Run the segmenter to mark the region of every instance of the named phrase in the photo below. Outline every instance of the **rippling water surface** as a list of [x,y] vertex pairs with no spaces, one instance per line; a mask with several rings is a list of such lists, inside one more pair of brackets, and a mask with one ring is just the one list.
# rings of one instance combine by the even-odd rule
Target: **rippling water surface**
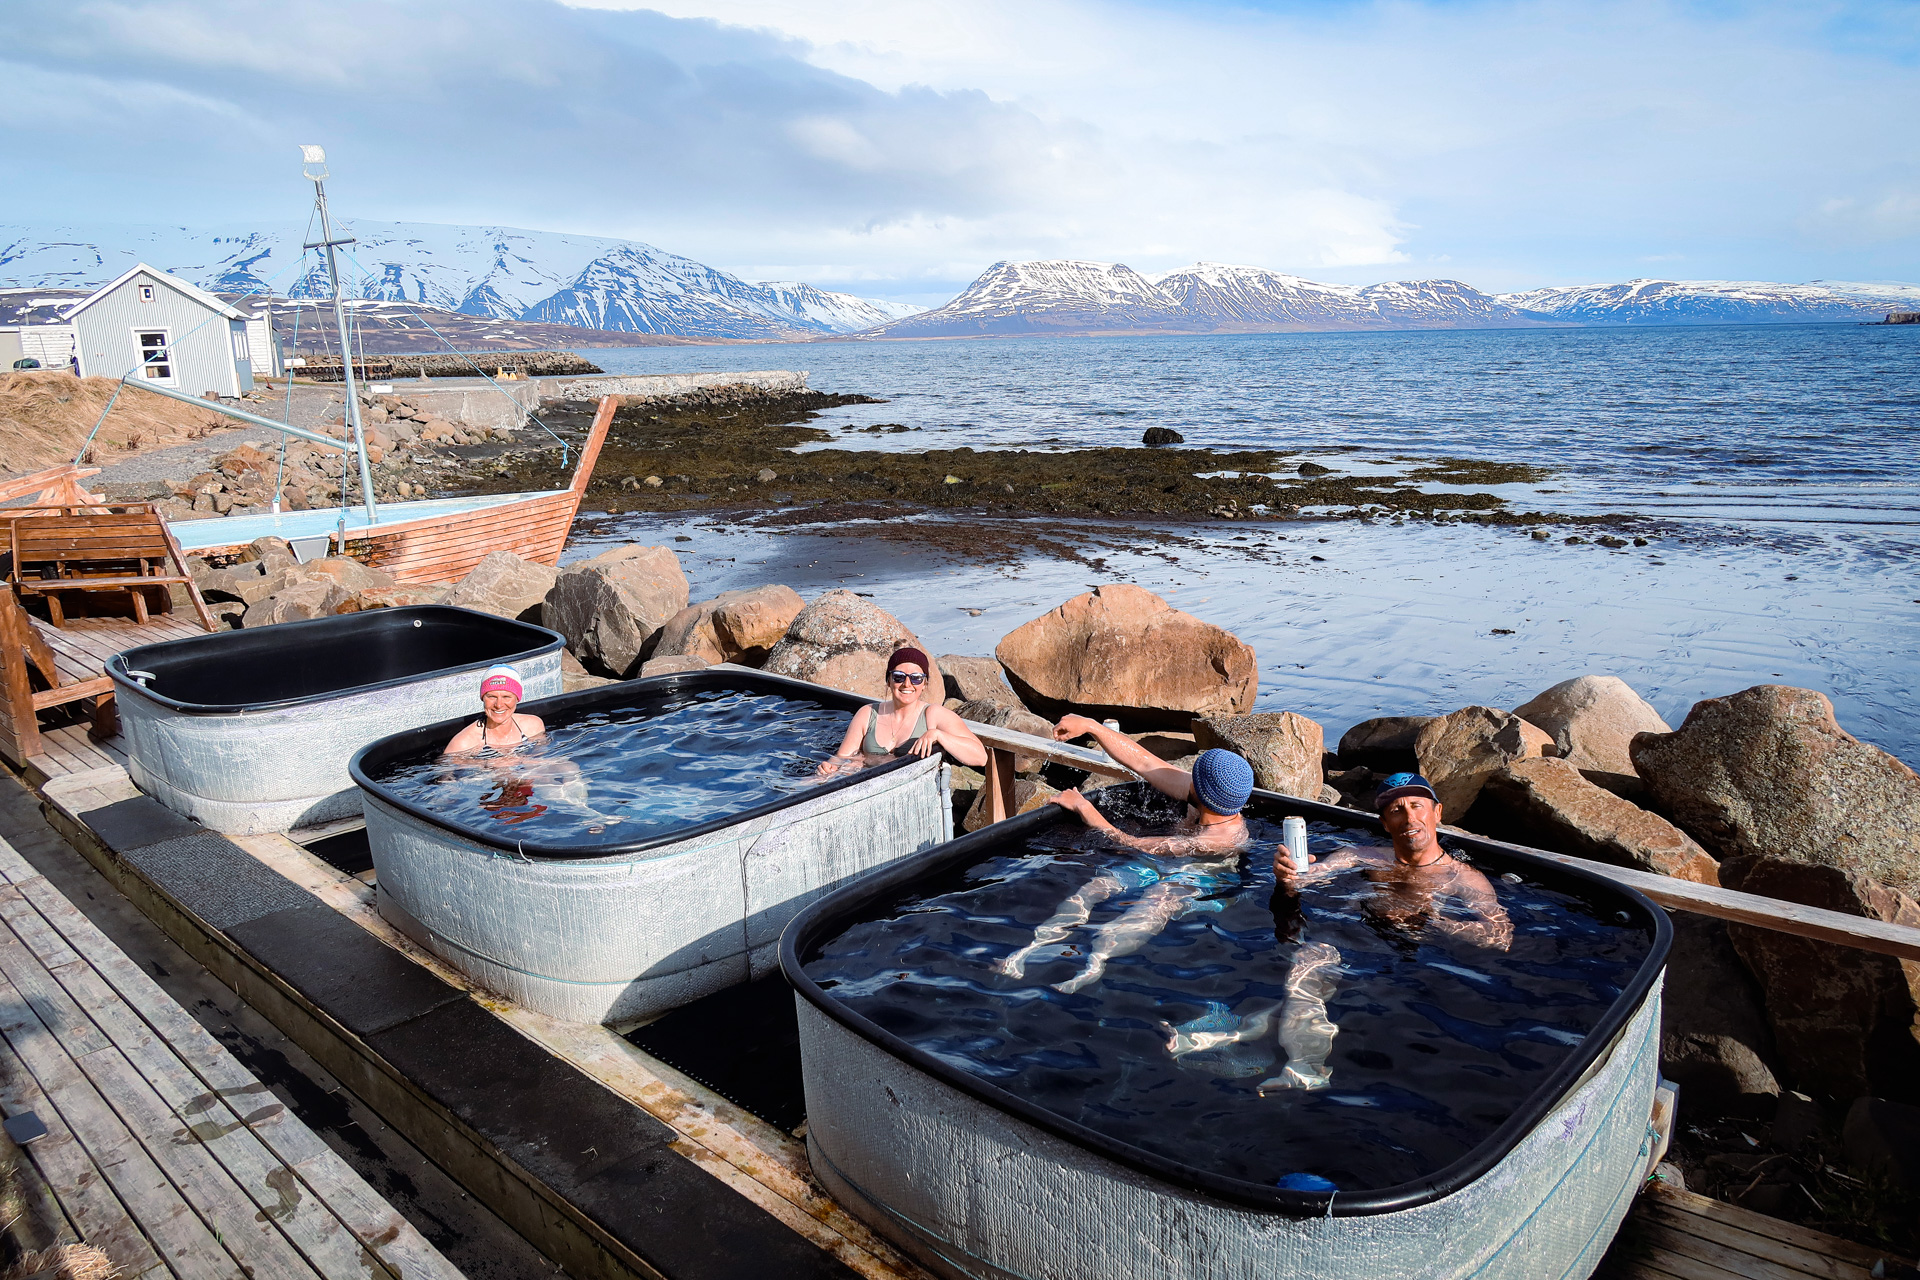
[[838,746],[852,713],[774,694],[713,691],[671,697],[549,721],[547,737],[488,759],[441,760],[438,748],[393,762],[378,780],[396,797],[492,839],[584,848],[633,842],[754,807],[813,786],[815,766]]
[[[1341,872],[1276,898],[1272,858],[1279,830],[1256,822],[1251,851],[1227,860],[1168,860],[1104,846],[1071,822],[926,884],[820,946],[804,967],[829,993],[920,1050],[1108,1137],[1216,1174],[1298,1189],[1376,1190],[1433,1173],[1474,1149],[1578,1046],[1619,995],[1647,953],[1649,937],[1613,911],[1511,876],[1492,880],[1515,931],[1509,952],[1444,941],[1388,921],[1375,888],[1360,872]],[[1105,928],[1171,885],[1180,909],[1143,950],[1114,959],[1099,980],[1066,994]],[[1064,901],[1103,874],[1126,886],[1058,941],[1028,954],[1017,976],[1007,967]],[[1314,823],[1309,848],[1323,856],[1368,835]],[[1463,910],[1451,901],[1433,909],[1458,918]]]

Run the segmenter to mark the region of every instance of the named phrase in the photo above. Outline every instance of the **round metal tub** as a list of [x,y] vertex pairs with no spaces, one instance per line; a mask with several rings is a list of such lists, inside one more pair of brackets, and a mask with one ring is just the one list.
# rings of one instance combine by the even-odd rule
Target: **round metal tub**
[[[1660,983],[1672,929],[1663,912],[1639,894],[1505,846],[1450,835],[1486,871],[1513,869],[1545,884],[1578,880],[1580,893],[1627,912],[1649,932],[1651,946],[1634,979],[1578,1047],[1500,1127],[1467,1155],[1417,1182],[1363,1193],[1290,1191],[1219,1176],[1119,1142],[911,1046],[833,998],[801,967],[814,948],[915,887],[1063,818],[1039,811],[1010,820],[888,869],[815,904],[791,924],[782,942],[782,967],[797,993],[812,1172],[846,1208],[940,1276],[978,1280],[1105,1280],[1118,1275],[1219,1280],[1272,1276],[1345,1280],[1368,1275],[1553,1280],[1587,1276],[1599,1261],[1648,1170],[1659,1053]],[[1368,815],[1256,791],[1251,810],[1274,821],[1288,813],[1379,831]]]
[[[782,799],[627,844],[582,850],[518,840],[457,823],[399,800],[372,779],[386,762],[451,735],[455,721],[373,744],[352,762],[353,776],[362,787],[381,912],[419,942],[485,986],[527,1008],[569,1021],[610,1023],[646,1018],[775,969],[781,929],[808,903],[868,871],[951,839],[952,812],[942,760],[905,757]],[[608,686],[548,700],[525,709],[548,718],[690,692],[736,690],[779,693],[851,712],[867,700],[840,691],[744,669],[721,667]]]
[[358,814],[361,796],[347,772],[352,754],[375,739],[464,712],[479,715],[478,674],[494,663],[511,662],[521,673],[528,699],[559,692],[563,637],[544,628],[458,607],[420,606],[379,609],[248,630],[222,632],[129,649],[108,661],[134,782],[170,808],[225,834],[255,834],[312,825]]

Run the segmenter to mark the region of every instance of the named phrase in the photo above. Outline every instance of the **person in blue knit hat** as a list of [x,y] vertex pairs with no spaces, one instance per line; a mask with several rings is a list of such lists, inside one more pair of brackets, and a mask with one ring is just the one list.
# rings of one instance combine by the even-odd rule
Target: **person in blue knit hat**
[[1138,901],[1093,933],[1086,966],[1073,977],[1052,984],[1055,990],[1071,994],[1100,979],[1110,960],[1137,951],[1165,928],[1168,922],[1225,886],[1250,835],[1240,811],[1251,797],[1255,778],[1249,762],[1229,751],[1213,748],[1197,756],[1191,773],[1153,755],[1124,734],[1083,716],[1067,715],[1054,728],[1057,741],[1092,735],[1109,756],[1163,793],[1187,804],[1186,814],[1172,834],[1140,837],[1118,829],[1075,789],[1049,798],[1110,840],[1144,856],[1106,868],[1066,900],[1029,943],[1001,961],[998,970],[1007,977],[1022,978],[1034,953],[1062,942],[1087,924],[1095,907],[1117,896],[1138,892]]

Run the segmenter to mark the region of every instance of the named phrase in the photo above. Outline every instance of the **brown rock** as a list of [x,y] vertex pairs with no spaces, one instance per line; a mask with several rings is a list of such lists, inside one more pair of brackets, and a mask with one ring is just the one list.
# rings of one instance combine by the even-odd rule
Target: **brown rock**
[[1772,858],[1861,874],[1915,896],[1920,890],[1920,776],[1887,753],[1853,738],[1836,724],[1828,698],[1813,691],[1764,684],[1726,697],[1697,702],[1677,732],[1636,736],[1630,753],[1656,807],[1721,859]]
[[543,624],[567,636],[568,645],[593,673],[627,679],[651,651],[651,644],[665,623],[688,604],[688,584],[674,552],[665,547],[629,546],[615,549],[561,571],[543,606]]
[[[841,588],[826,592],[804,607],[762,666],[768,672],[823,684],[876,699],[886,697],[885,662],[895,649],[906,644],[924,649],[904,624],[869,601]],[[926,687],[938,690],[942,678],[936,667]]]
[[1155,731],[1128,735],[1143,748],[1159,758],[1168,761],[1197,755],[1196,736],[1192,733],[1181,733],[1169,731]]
[[524,559],[506,550],[496,550],[484,557],[447,595],[444,603],[503,617],[537,623],[541,620],[545,599],[557,580],[558,569]]
[[[962,719],[1052,740],[1052,724],[1015,705],[985,699],[963,704],[955,711]],[[1046,758],[1033,753],[1015,752],[1015,771],[1022,774],[1036,772],[1046,764]]]
[[336,607],[335,613],[346,613],[386,607],[404,607],[442,603],[448,589],[444,585],[430,584],[406,584],[389,587],[366,588],[355,592],[346,600]]
[[[1856,950],[1837,952],[1833,944],[1746,925],[1728,926],[1733,945],[1759,981],[1786,1080],[1805,1093],[1845,1099],[1868,1094],[1906,1101],[1920,1101],[1920,963]],[[1904,894],[1857,873],[1777,859],[1739,857],[1722,863],[1722,883],[1738,890],[1911,927],[1920,927],[1920,906]]]
[[339,606],[351,597],[351,593],[335,581],[323,579],[291,584],[274,594],[259,599],[248,605],[241,624],[248,629],[303,619],[331,616]]
[[683,654],[654,656],[641,665],[637,678],[647,678],[702,669],[713,664],[698,656]]
[[1488,827],[1488,807],[1499,812],[1503,836],[1557,852],[1706,884],[1719,884],[1717,863],[1708,853],[1667,820],[1646,811],[1586,780],[1570,762],[1555,758],[1521,758],[1493,771],[1486,779],[1475,810],[1476,827]]
[[[1036,778],[1020,778],[1014,784],[1014,811],[1010,816],[1027,813],[1045,804],[1050,797],[1059,793],[1058,789]],[[986,789],[981,787],[972,806],[962,821],[962,829],[967,832],[978,831],[989,824],[987,818],[988,806]]]
[[745,594],[736,590],[706,601],[690,604],[678,612],[662,626],[657,643],[651,652],[655,658],[686,657],[697,659],[702,666],[727,661],[726,652],[715,631],[712,618],[717,610],[732,597]]
[[1243,756],[1253,766],[1256,787],[1296,797],[1318,798],[1322,784],[1323,731],[1319,723],[1293,712],[1209,717],[1193,721],[1194,746],[1198,752],[1219,747]]
[[240,563],[266,562],[269,570],[296,562],[290,543],[284,539],[272,536],[263,536],[252,541],[235,556],[235,562]]
[[1553,686],[1513,712],[1547,733],[1553,740],[1559,757],[1571,761],[1576,768],[1615,774],[1635,774],[1628,750],[1633,737],[1640,732],[1667,733],[1672,729],[1626,682],[1611,676],[1585,675]]
[[947,697],[966,702],[991,702],[1015,707],[1023,705],[1009,684],[997,658],[950,654],[942,654],[936,659],[944,674]]
[[1440,798],[1445,820],[1460,823],[1477,799],[1485,780],[1498,769],[1515,760],[1542,755],[1551,742],[1545,733],[1512,713],[1483,706],[1470,706],[1433,721],[1422,729],[1415,740],[1419,772],[1433,784]]
[[779,584],[771,584],[739,592],[725,593],[730,597],[713,614],[713,629],[728,662],[760,667],[806,605],[803,599],[792,588]]
[[1036,712],[1055,717],[1072,710],[1097,718],[1116,718],[1129,727],[1186,729],[1196,716],[1243,714],[1252,708],[1259,674],[1253,649],[1230,633],[1176,609],[1153,593],[1128,583],[1100,586],[1019,627],[1000,642],[995,653],[1022,701]]
[[1416,765],[1416,743],[1420,732],[1437,718],[1432,716],[1402,716],[1369,719],[1354,725],[1340,739],[1338,753],[1341,763],[1348,766],[1365,765],[1384,772],[1415,769]]
[[396,580],[389,574],[370,568],[356,560],[343,556],[331,556],[310,561],[287,571],[308,581],[331,580],[350,593],[373,588],[388,588],[396,585]]

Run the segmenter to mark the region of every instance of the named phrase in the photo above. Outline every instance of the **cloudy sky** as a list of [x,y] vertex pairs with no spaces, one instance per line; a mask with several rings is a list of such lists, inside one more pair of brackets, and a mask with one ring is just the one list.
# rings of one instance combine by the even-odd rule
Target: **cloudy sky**
[[755,279],[798,278],[876,296],[938,302],[996,259],[1072,256],[1160,270],[1199,260],[1250,263],[1346,283],[1448,275],[1491,290],[1642,277],[1920,281],[1920,2],[1331,0],[1220,5],[1069,0],[664,0],[563,5],[541,0],[11,0],[0,60],[0,222],[223,225],[304,215],[296,142],[321,142],[331,152],[335,206],[367,218],[505,225],[637,238]]

